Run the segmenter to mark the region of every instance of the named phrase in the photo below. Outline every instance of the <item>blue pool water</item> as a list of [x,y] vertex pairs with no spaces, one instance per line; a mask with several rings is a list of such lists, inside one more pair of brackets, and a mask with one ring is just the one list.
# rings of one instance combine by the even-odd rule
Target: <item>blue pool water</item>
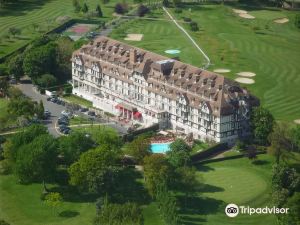
[[172,49],[168,50],[166,50],[165,53],[170,54],[177,54],[181,52],[180,50]]
[[172,143],[154,143],[150,145],[151,151],[154,153],[165,153],[170,150],[170,149],[169,145]]

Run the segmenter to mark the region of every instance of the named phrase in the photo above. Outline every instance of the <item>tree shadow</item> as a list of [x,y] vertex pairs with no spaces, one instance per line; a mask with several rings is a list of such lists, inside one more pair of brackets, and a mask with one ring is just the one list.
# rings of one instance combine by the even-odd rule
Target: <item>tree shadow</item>
[[198,163],[200,164],[196,164],[194,165],[197,169],[198,170],[202,172],[214,171],[215,169],[212,167],[202,164]]
[[208,193],[221,192],[225,191],[225,189],[220,187],[215,186],[208,184],[202,184],[201,187],[198,188],[198,191],[202,193]]
[[270,164],[270,162],[266,160],[256,160],[252,162],[252,164],[257,165],[263,165]]
[[59,215],[60,217],[69,218],[75,217],[79,215],[80,213],[76,211],[68,210],[66,210],[59,213]]
[[138,171],[132,168],[126,168],[122,173],[118,181],[118,185],[116,185],[112,194],[112,198],[113,202],[119,203],[121,204],[127,202],[135,202],[139,204],[149,204],[151,200],[151,199],[145,187],[140,180],[143,179],[142,174]]
[[180,214],[193,215],[209,215],[218,213],[222,207],[224,207],[226,203],[220,200],[215,199],[207,197],[203,197],[193,196],[192,197],[178,196],[178,201],[181,207],[180,212]]
[[83,193],[78,191],[75,187],[66,185],[67,186],[56,186],[49,189],[49,192],[57,192],[61,194],[64,200],[64,201],[68,202],[85,203],[90,203],[95,202],[98,196],[99,195],[88,193],[83,192]]

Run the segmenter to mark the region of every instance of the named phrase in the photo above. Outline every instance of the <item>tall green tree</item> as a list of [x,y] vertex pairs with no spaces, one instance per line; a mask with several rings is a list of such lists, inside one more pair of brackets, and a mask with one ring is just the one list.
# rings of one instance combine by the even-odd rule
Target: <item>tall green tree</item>
[[276,162],[278,165],[280,161],[281,160],[285,160],[290,157],[290,153],[293,147],[293,145],[289,130],[289,127],[287,123],[285,123],[281,122],[274,125],[274,127],[273,131],[269,136],[269,141],[271,145],[270,144],[269,151],[270,153],[275,156]]
[[119,154],[115,151],[111,150],[107,145],[103,145],[96,148],[83,153],[80,157],[79,160],[71,165],[68,171],[70,176],[70,184],[78,187],[79,189],[93,193],[102,194],[112,194],[117,186],[118,178],[122,169],[119,165]]
[[300,152],[300,125],[296,125],[295,127],[291,129],[291,134],[292,148],[293,151]]
[[23,54],[18,54],[10,59],[8,63],[8,68],[10,75],[14,75],[14,77],[18,80],[24,75],[23,66],[23,62],[24,58]]
[[251,127],[254,139],[255,142],[259,144],[264,145],[268,144],[268,137],[273,130],[273,127],[275,123],[273,115],[266,109],[262,107],[257,107],[252,110],[251,117]]
[[103,17],[102,9],[101,8],[99,4],[96,6],[96,10],[95,11],[97,16],[99,17]]
[[64,161],[68,166],[76,161],[77,161],[82,153],[87,151],[92,148],[93,148],[94,144],[93,140],[88,136],[81,132],[72,132],[71,134],[67,136],[63,136],[59,138],[59,152],[63,155]]
[[41,75],[41,77],[37,78],[36,83],[42,88],[48,88],[56,85],[57,84],[57,80],[55,76],[51,74],[45,74]]
[[190,160],[191,147],[186,144],[184,140],[180,139],[176,139],[173,143],[170,144],[170,151],[167,152],[167,155],[168,159],[172,166],[177,167],[185,166],[189,164]]
[[8,95],[9,85],[8,80],[7,82],[7,77],[3,76],[5,77],[0,77],[0,97],[6,97]]
[[81,9],[81,8],[80,4],[78,0],[73,0],[72,3],[74,8],[74,12],[79,13]]
[[81,9],[83,13],[87,13],[89,9],[88,8],[87,4],[85,3],[84,2],[82,9]]
[[36,80],[40,75],[48,73],[52,74],[55,72],[56,66],[56,51],[55,44],[51,43],[45,45],[43,45],[39,47],[33,48],[27,51],[27,52],[24,59],[23,66],[24,73],[30,77],[34,80]]
[[28,119],[32,117],[34,115],[35,111],[35,104],[37,104],[30,99],[26,97],[21,97],[19,98],[15,98],[10,100],[8,104],[8,112],[12,115],[18,117],[23,116]]
[[44,106],[42,101],[41,99],[39,103],[34,106],[36,106],[35,108],[35,112],[39,120],[40,119],[44,119]]
[[56,170],[57,152],[57,143],[53,136],[47,134],[37,136],[31,143],[21,146],[17,153],[16,161],[15,166],[15,172],[21,183],[27,183],[35,181],[43,181],[52,180],[55,175]]
[[150,147],[150,143],[149,138],[148,138],[144,136],[139,136],[131,142],[126,145],[125,148],[125,153],[129,155],[134,157],[139,163],[143,163],[143,161],[144,157],[150,155],[151,153]]
[[150,195],[153,197],[155,197],[161,185],[166,185],[164,186],[169,187],[174,176],[173,169],[170,164],[166,158],[163,154],[154,154],[152,155],[146,156],[144,159],[144,169],[145,183]]

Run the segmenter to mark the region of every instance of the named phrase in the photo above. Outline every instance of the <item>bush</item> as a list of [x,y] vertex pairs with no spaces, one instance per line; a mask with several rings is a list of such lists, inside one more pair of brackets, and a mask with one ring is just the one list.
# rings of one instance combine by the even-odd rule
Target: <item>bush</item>
[[128,11],[128,7],[127,4],[123,3],[117,3],[115,6],[115,10],[114,8],[115,13],[119,14],[123,14],[127,12]]
[[199,29],[198,24],[196,22],[192,21],[190,24],[190,27],[192,31],[198,31]]
[[150,9],[144,5],[143,4],[139,5],[139,6],[137,10],[137,14],[139,17],[143,17],[145,14],[149,13]]
[[191,18],[185,17],[183,17],[184,22],[191,22],[192,21]]
[[297,16],[296,14],[295,21],[295,26],[300,29],[300,14],[298,14]]
[[178,8],[175,8],[175,11],[173,12],[178,13],[182,13],[182,9]]

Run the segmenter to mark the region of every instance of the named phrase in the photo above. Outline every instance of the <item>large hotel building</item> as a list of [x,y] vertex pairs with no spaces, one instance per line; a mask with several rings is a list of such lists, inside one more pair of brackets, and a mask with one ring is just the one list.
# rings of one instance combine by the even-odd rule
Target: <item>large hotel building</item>
[[123,43],[106,37],[99,37],[73,53],[72,62],[72,71],[73,93],[88,100],[92,101],[94,107],[101,109],[120,117],[147,126],[158,123],[161,129],[171,129],[191,135],[196,139],[208,140],[218,142],[234,143],[237,138],[244,137],[249,134],[249,119],[251,107],[259,104],[258,100],[245,89],[241,88],[236,82],[214,73],[141,49]]

